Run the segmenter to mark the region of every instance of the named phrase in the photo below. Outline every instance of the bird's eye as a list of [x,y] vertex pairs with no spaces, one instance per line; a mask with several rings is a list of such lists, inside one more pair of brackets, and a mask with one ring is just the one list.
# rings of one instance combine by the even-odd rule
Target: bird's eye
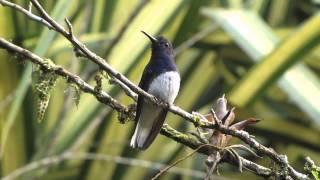
[[169,43],[165,43],[165,45],[164,43],[165,47],[169,47]]

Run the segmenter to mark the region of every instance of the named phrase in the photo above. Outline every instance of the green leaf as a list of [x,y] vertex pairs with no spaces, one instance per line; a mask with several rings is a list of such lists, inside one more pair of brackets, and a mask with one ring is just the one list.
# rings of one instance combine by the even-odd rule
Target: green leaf
[[295,32],[280,43],[278,39],[274,34],[268,25],[266,25],[262,19],[255,14],[249,11],[235,10],[219,10],[203,9],[202,13],[211,18],[216,22],[218,22],[221,26],[254,61],[261,61],[248,72],[246,76],[242,79],[228,95],[230,101],[235,105],[239,107],[244,107],[250,104],[265,92],[270,85],[278,80],[279,86],[289,95],[290,99],[294,102],[305,112],[320,126],[320,108],[320,82],[314,73],[301,63],[292,66],[300,60],[317,45],[320,39],[320,13],[316,14],[305,23]]
[[[21,112],[16,116],[15,123],[11,125],[12,131],[8,133],[5,129],[8,123],[8,112],[12,103],[11,100],[15,99],[19,92],[16,91],[16,87],[19,82],[19,66],[17,66],[16,58],[12,57],[13,56],[2,49],[0,51],[0,84],[2,85],[0,89],[0,101],[1,105],[0,118],[0,132],[3,139],[4,133],[7,133],[7,137],[10,137],[10,143],[6,143],[6,151],[4,151],[3,146],[3,140],[1,143],[0,153],[1,161],[1,175],[3,176],[24,165],[28,159],[26,150],[28,145],[24,140],[25,134],[25,118]],[[9,9],[0,7],[0,27],[6,27],[4,28],[0,28],[0,36],[8,39],[13,37],[17,33],[15,30],[17,19],[11,16],[11,11]]]
[[[4,131],[2,137],[2,143],[3,151],[5,150],[7,139],[8,141],[8,135],[11,130],[11,126],[12,127],[19,112],[20,112],[20,108],[25,97],[25,96],[30,84],[31,78],[32,69],[32,65],[28,64],[21,76],[22,77],[18,86],[16,94],[15,99],[12,104],[10,109],[8,118],[4,128]],[[50,46],[55,34],[56,33],[47,29],[44,29],[41,35],[37,45],[34,51],[34,53],[38,54],[39,56],[44,55],[47,50]],[[58,20],[56,21],[61,22],[66,13],[69,6],[69,1],[63,0],[59,0],[56,5],[51,14],[53,19]]]

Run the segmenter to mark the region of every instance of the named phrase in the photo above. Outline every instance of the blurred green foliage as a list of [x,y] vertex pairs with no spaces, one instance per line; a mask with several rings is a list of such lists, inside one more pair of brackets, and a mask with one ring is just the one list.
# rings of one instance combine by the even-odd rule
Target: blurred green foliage
[[[305,156],[309,156],[316,162],[320,163],[320,79],[320,3],[314,0],[175,0],[150,0],[129,25],[119,42],[113,48],[107,60],[113,67],[124,74],[134,82],[138,83],[143,69],[150,57],[149,41],[139,31],[143,30],[154,35],[164,35],[173,42],[174,47],[178,47],[187,40],[193,39],[197,33],[210,28],[199,41],[195,41],[190,48],[181,49],[175,58],[182,77],[181,89],[175,104],[186,110],[207,112],[216,98],[225,93],[230,101],[236,108],[237,115],[241,120],[252,116],[263,120],[249,130],[262,143],[273,148],[280,153],[287,154],[293,165],[302,171]],[[133,123],[121,124],[117,121],[117,114],[108,107],[97,102],[95,98],[79,92],[64,79],[58,78],[55,86],[51,92],[49,104],[42,122],[37,121],[37,102],[36,93],[32,89],[32,65],[28,63],[18,63],[24,60],[0,50],[0,81],[1,173],[2,177],[24,165],[51,155],[55,155],[71,150],[76,153],[87,152],[127,157],[169,164],[191,150],[160,135],[148,150],[141,152],[129,148],[128,144],[133,131]],[[64,0],[54,1],[40,1],[53,18],[62,23],[64,17],[68,17],[73,25],[75,35],[93,51],[104,57],[112,41],[141,0],[97,0],[93,1],[77,0],[70,1]],[[37,23],[29,20],[22,14],[0,5],[0,36],[7,38],[41,56],[49,58],[55,63],[61,65],[85,79],[93,85],[96,66],[89,61],[75,57],[70,44],[60,36]],[[23,176],[22,179],[36,178],[43,179],[148,179],[157,172],[151,167],[143,167],[109,161],[79,160],[66,161],[52,166],[31,171]],[[229,165],[221,165],[220,174],[229,179],[255,179],[258,178],[249,172],[239,173],[237,168]],[[194,173],[205,170],[204,157],[199,154],[181,163],[178,167],[194,170]],[[103,89],[125,104],[134,103],[118,87],[109,84],[107,78],[103,82]],[[191,124],[174,115],[168,114],[167,121],[170,125],[183,132],[194,130]],[[199,179],[188,175],[168,172],[162,179]],[[246,154],[242,154],[269,167],[270,161],[263,159],[255,159]],[[17,0],[15,2],[27,8],[29,1]]]

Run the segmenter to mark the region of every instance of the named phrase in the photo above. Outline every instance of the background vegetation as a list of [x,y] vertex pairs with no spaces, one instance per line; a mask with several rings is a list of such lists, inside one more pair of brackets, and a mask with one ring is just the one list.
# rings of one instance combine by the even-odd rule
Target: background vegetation
[[[302,171],[305,156],[310,156],[315,162],[320,162],[320,38],[320,22],[319,1],[315,0],[200,0],[131,0],[97,0],[93,1],[77,0],[70,1],[64,0],[50,1],[40,1],[53,18],[63,23],[64,17],[68,17],[73,25],[74,32],[90,49],[106,59],[116,69],[124,74],[131,80],[138,83],[143,69],[150,57],[149,41],[140,32],[140,29],[155,35],[163,35],[172,41],[177,53],[176,60],[182,79],[180,92],[176,101],[177,105],[188,111],[207,112],[216,98],[225,93],[228,100],[235,107],[239,119],[255,117],[263,120],[248,130],[261,142],[288,156],[293,165]],[[14,57],[1,49],[0,54],[0,105],[1,139],[1,177],[30,162],[71,150],[75,152],[90,152],[169,164],[188,153],[189,149],[163,136],[159,136],[153,145],[146,151],[140,152],[127,147],[133,131],[133,123],[120,124],[117,119],[117,114],[88,94],[80,94],[78,90],[63,79],[58,79],[55,87],[52,91],[48,109],[42,122],[38,122],[37,109],[39,105],[32,83],[36,78],[31,64],[19,61],[19,57]],[[0,6],[0,35],[38,54],[49,58],[95,85],[94,75],[98,73],[95,65],[86,60],[75,57],[70,44],[60,36],[17,12]],[[153,169],[157,164],[134,164],[110,159],[101,161],[71,160],[27,173],[23,178],[56,179],[141,179],[152,177],[157,171]],[[220,174],[229,179],[254,179],[259,178],[247,171],[240,173],[236,167],[225,164],[220,167]],[[197,155],[186,160],[177,166],[185,169],[192,169],[194,175],[205,171],[204,156]],[[103,89],[124,103],[128,104],[133,103],[119,88],[103,80]],[[173,127],[183,132],[188,132],[193,125],[170,113],[166,121]],[[161,179],[197,179],[196,178],[178,171],[165,174]],[[18,4],[28,7],[29,1],[15,0]],[[271,162],[256,158],[259,163],[270,165]],[[124,32],[119,41],[114,41],[120,32]]]

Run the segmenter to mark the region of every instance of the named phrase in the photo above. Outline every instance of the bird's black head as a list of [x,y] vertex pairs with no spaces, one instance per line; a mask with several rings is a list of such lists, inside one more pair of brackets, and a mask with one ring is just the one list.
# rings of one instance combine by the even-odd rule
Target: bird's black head
[[143,31],[141,32],[146,35],[150,40],[152,43],[152,52],[154,55],[157,54],[168,55],[169,57],[173,57],[174,55],[174,53],[172,45],[167,39],[161,36],[157,37],[156,38]]

